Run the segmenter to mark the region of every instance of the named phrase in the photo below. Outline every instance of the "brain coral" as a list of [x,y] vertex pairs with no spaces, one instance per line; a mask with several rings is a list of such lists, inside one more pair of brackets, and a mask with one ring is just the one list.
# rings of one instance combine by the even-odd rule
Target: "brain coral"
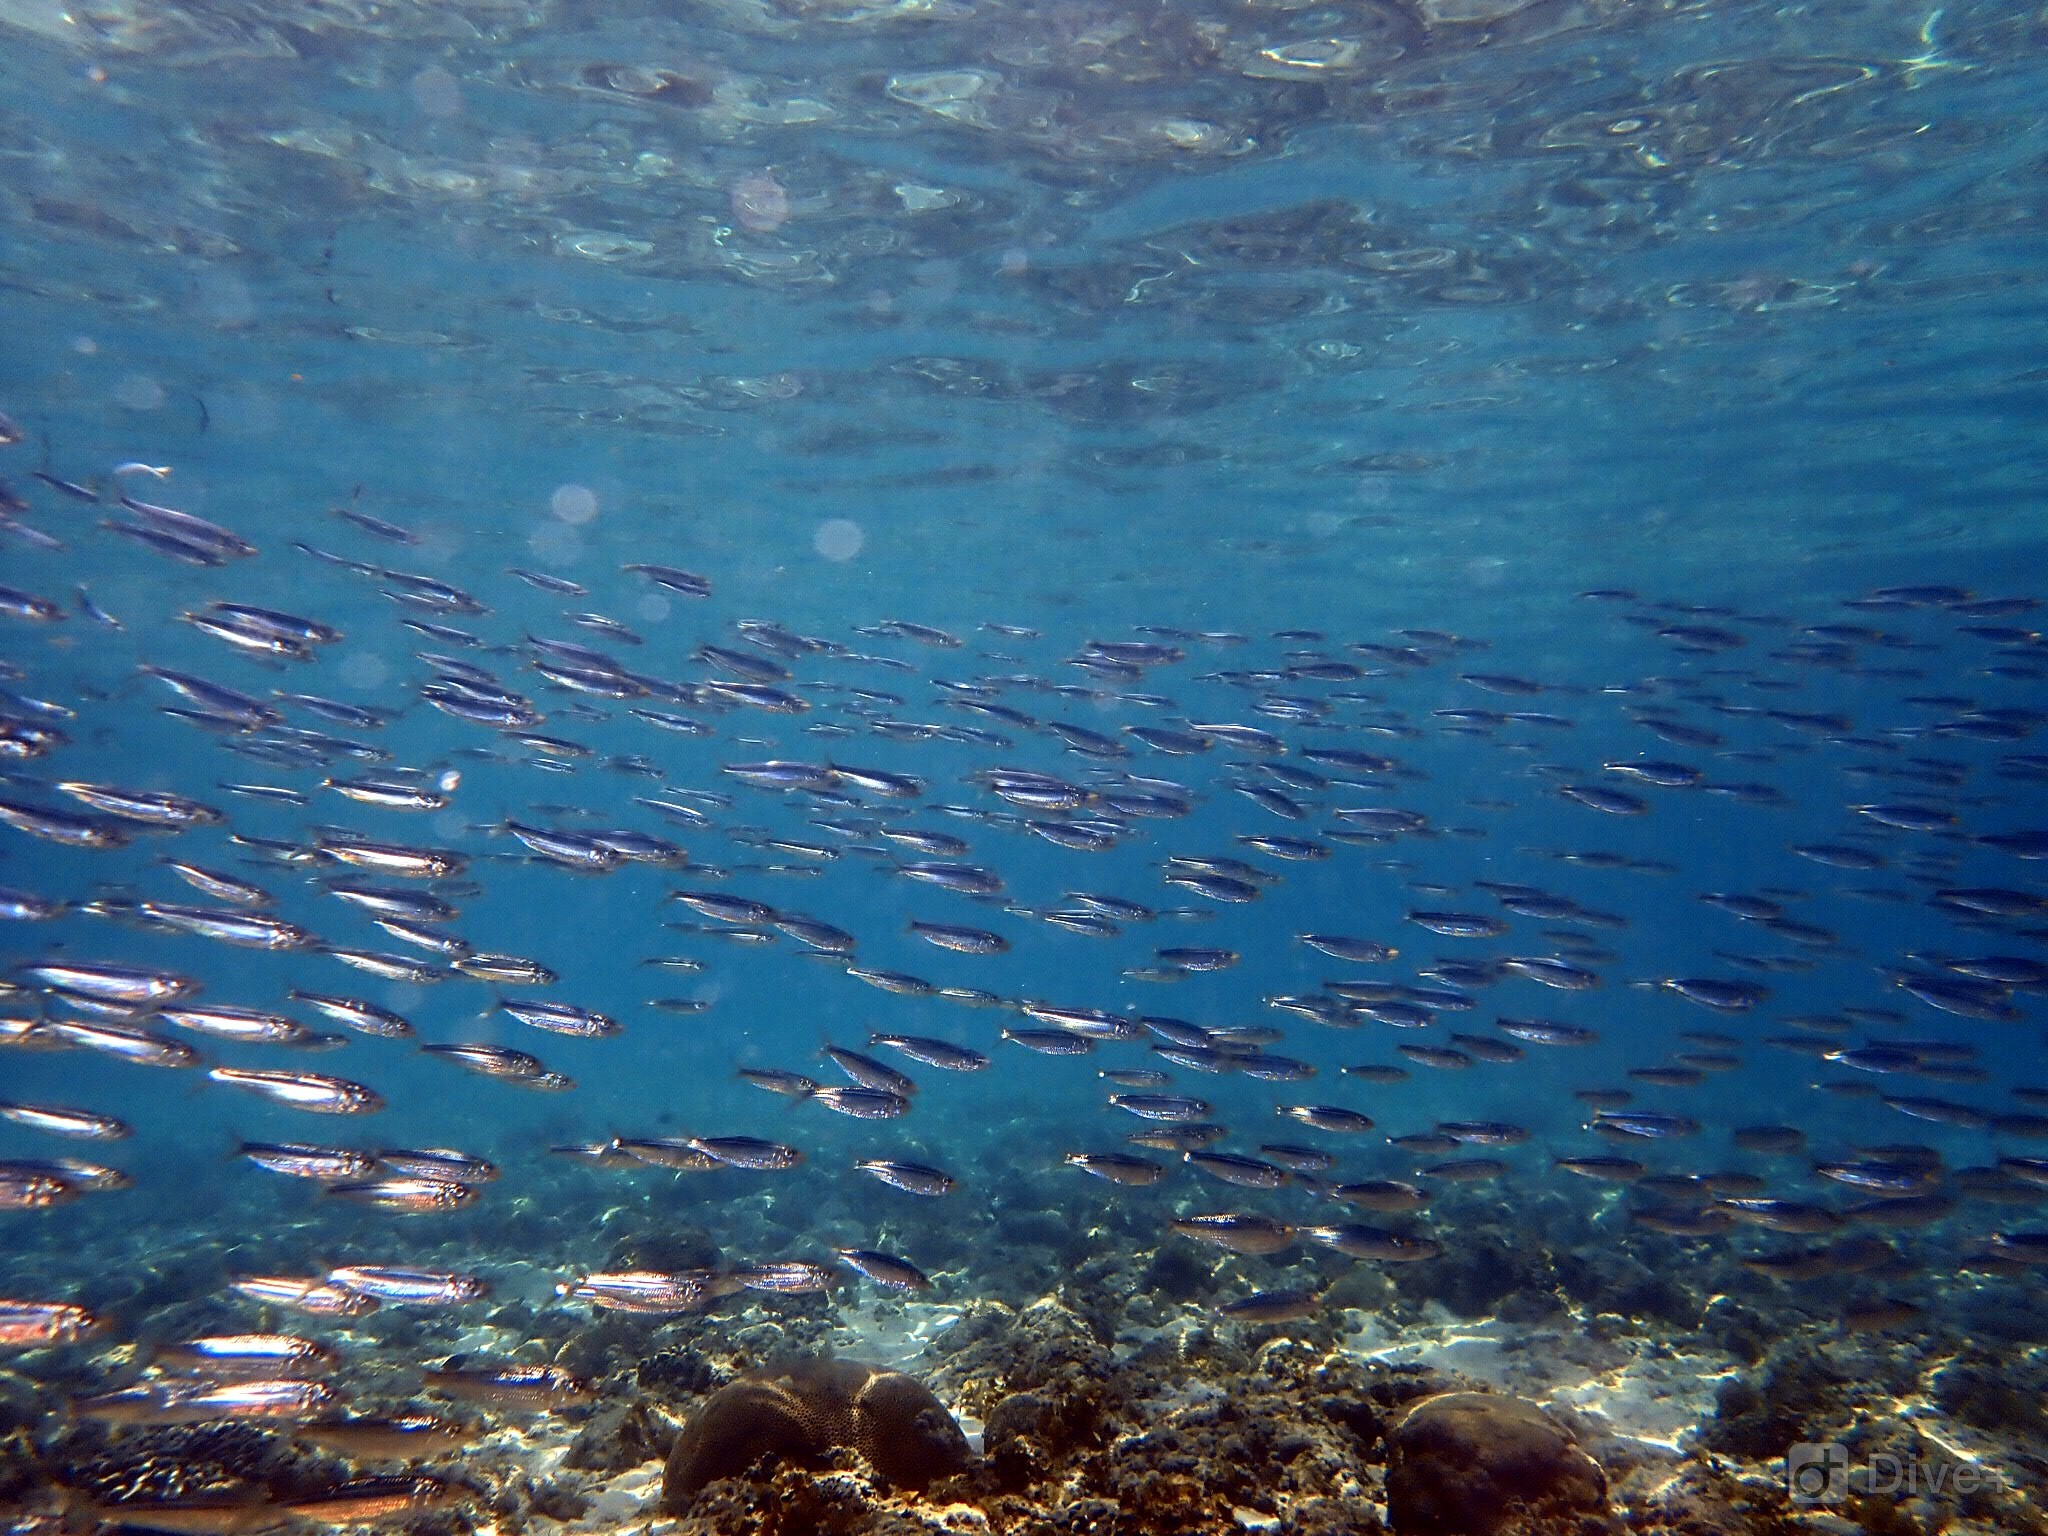
[[883,1481],[896,1486],[917,1487],[963,1467],[971,1454],[966,1438],[939,1400],[922,1383],[902,1373],[848,1361],[800,1359],[732,1383],[714,1394],[691,1417],[677,1438],[664,1472],[663,1506],[679,1513],[708,1482],[743,1474],[764,1456],[801,1462],[814,1461],[836,1447],[858,1451]]

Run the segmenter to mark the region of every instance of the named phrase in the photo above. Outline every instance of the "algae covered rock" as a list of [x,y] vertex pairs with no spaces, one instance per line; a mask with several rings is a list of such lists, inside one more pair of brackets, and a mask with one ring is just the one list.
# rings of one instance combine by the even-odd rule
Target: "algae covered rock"
[[1528,1527],[1530,1519],[1605,1513],[1608,1483],[1600,1466],[1535,1405],[1517,1398],[1478,1392],[1449,1392],[1423,1399],[1402,1416],[1388,1435],[1387,1497],[1390,1523],[1397,1536],[1487,1536]]
[[643,1402],[612,1403],[599,1408],[586,1423],[564,1458],[564,1465],[574,1470],[614,1473],[663,1457],[673,1437]]
[[902,1373],[848,1361],[803,1360],[774,1367],[723,1387],[690,1416],[670,1453],[663,1480],[663,1508],[680,1513],[708,1483],[744,1474],[763,1458],[809,1464],[842,1447],[860,1453],[881,1480],[893,1486],[916,1488],[963,1468],[972,1454],[965,1436],[943,1404],[922,1383]]

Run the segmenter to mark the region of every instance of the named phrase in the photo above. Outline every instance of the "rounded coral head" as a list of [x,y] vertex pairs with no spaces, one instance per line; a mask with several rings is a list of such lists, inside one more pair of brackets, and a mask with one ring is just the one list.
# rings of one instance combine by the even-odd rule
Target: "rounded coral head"
[[664,1472],[663,1507],[678,1513],[710,1482],[745,1474],[764,1458],[804,1464],[840,1447],[858,1452],[883,1482],[900,1487],[919,1487],[964,1467],[972,1453],[964,1434],[941,1402],[921,1382],[903,1373],[849,1361],[810,1357],[784,1362],[719,1389],[692,1415],[677,1438]]

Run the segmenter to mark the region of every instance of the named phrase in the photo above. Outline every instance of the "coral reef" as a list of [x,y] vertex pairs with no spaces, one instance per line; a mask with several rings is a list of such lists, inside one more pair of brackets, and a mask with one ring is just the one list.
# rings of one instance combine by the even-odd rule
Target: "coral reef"
[[[1893,1536],[2045,1536],[2043,1313],[2003,1288],[1966,1291],[1944,1312],[1912,1277],[1885,1275],[1875,1296],[1915,1299],[1925,1313],[1912,1327],[1865,1331],[1849,1320],[1874,1294],[1866,1278],[1790,1285],[1657,1235],[1583,1221],[1517,1248],[1515,1214],[1462,1189],[1451,1196],[1468,1237],[1428,1264],[1368,1265],[1309,1248],[1276,1259],[1160,1240],[1142,1191],[1098,1216],[1116,1243],[1093,1253],[1054,1237],[1043,1193],[1020,1175],[997,1178],[1022,1220],[992,1271],[922,1206],[906,1208],[904,1247],[934,1260],[932,1293],[746,1294],[701,1315],[659,1319],[560,1306],[551,1289],[589,1248],[577,1202],[519,1213],[534,1247],[474,1309],[391,1309],[351,1323],[334,1382],[360,1414],[419,1408],[417,1378],[383,1363],[396,1351],[440,1359],[468,1352],[566,1368],[594,1382],[595,1405],[546,1414],[482,1412],[482,1436],[461,1454],[461,1505],[408,1518],[418,1536],[883,1536],[998,1530],[1008,1536],[1317,1536],[1632,1532],[1632,1536],[1760,1536],[1858,1528]],[[99,1347],[28,1353],[0,1376],[0,1464],[0,1506],[9,1517],[54,1515],[60,1489],[95,1506],[310,1496],[367,1470],[293,1445],[286,1426],[151,1429],[62,1420],[64,1400],[121,1384],[144,1366],[138,1351]],[[787,1251],[780,1207],[739,1185],[721,1202],[719,1245],[683,1220],[643,1237],[628,1216],[603,1221],[607,1262],[664,1266]],[[1840,1498],[1818,1509],[1789,1497],[1785,1453],[1807,1440],[1843,1443],[1857,1470]],[[325,1218],[265,1234],[258,1263],[286,1272],[316,1267],[333,1244]],[[1219,1307],[1280,1283],[1316,1291],[1318,1310],[1281,1325],[1232,1320]],[[201,1335],[255,1320],[204,1297],[151,1311],[153,1336]],[[480,1263],[474,1236],[452,1231],[420,1259],[453,1268]],[[86,1257],[53,1252],[38,1261],[90,1288]]]

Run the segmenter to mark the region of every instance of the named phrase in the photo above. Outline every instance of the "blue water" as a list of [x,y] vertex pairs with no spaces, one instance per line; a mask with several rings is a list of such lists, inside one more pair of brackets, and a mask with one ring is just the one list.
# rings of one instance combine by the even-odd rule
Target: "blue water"
[[[1633,1228],[1624,1195],[1551,1171],[1553,1158],[1618,1152],[1661,1172],[1754,1171],[1784,1197],[1845,1204],[1807,1165],[1877,1143],[1924,1142],[1953,1170],[2043,1151],[2029,1134],[1925,1123],[1830,1087],[1860,1076],[1762,1043],[1791,1016],[1872,1007],[1838,1042],[1904,1037],[1976,1047],[1981,1082],[1879,1081],[2012,1116],[2044,1081],[2039,988],[2013,988],[1997,1022],[1932,1011],[1890,982],[1908,956],[2042,956],[2040,913],[1964,923],[1933,890],[1998,886],[2041,898],[2038,868],[1973,839],[2039,826],[2040,611],[1979,618],[1952,600],[1843,607],[1878,587],[1945,583],[1987,599],[2041,593],[2042,47],[2025,6],[1524,4],[1304,9],[1001,4],[642,7],[115,5],[81,18],[0,2],[0,406],[23,430],[0,474],[29,505],[0,548],[0,580],[74,611],[0,630],[16,693],[65,706],[66,746],[10,768],[7,797],[64,808],[59,779],[179,791],[223,810],[229,824],[81,851],[0,829],[0,882],[73,906],[0,932],[10,965],[57,956],[162,967],[204,982],[204,1001],[281,1008],[292,986],[364,996],[405,1014],[424,1038],[517,1046],[577,1081],[558,1096],[474,1077],[390,1039],[314,1054],[200,1042],[209,1065],[303,1067],[372,1084],[390,1105],[368,1122],[311,1118],[200,1080],[73,1051],[0,1055],[1,1096],[120,1114],[136,1134],[96,1149],[0,1124],[0,1156],[105,1155],[138,1188],[6,1216],[0,1287],[17,1296],[126,1302],[125,1273],[199,1245],[202,1276],[345,1258],[600,1268],[622,1230],[688,1221],[754,1260],[882,1247],[935,1270],[938,1296],[1029,1301],[1002,1235],[1026,1211],[1151,1242],[1172,1213],[1248,1208],[1302,1221],[1380,1218],[1175,1175],[1155,1190],[1114,1190],[1057,1165],[1063,1152],[1119,1150],[1139,1123],[1105,1108],[1099,1069],[1155,1064],[1141,1041],[1043,1059],[998,1039],[1024,1017],[872,989],[793,941],[674,931],[676,886],[725,890],[853,930],[860,964],[1018,999],[1283,1029],[1308,1083],[1174,1072],[1246,1154],[1266,1140],[1327,1145],[1343,1179],[1415,1175],[1384,1137],[1477,1118],[1526,1126],[1505,1181],[1453,1188],[1412,1230],[1540,1240],[1524,1201],[1655,1267],[1797,1243],[1745,1228],[1698,1246]],[[315,952],[261,954],[95,916],[93,898],[205,901],[157,862],[168,855],[253,878],[326,944],[401,950],[299,868],[256,860],[229,833],[307,844],[322,825],[467,853],[460,934],[560,974],[539,996],[613,1014],[622,1037],[564,1040],[515,1023],[481,982],[384,983]],[[1526,883],[1624,921],[1585,927],[1602,985],[1565,994],[1508,975],[1423,1029],[1323,1028],[1269,1005],[1336,979],[1411,981],[1434,960],[1560,954],[1559,924],[1518,916],[1499,940],[1437,938],[1410,910],[1497,911],[1486,881]],[[375,733],[290,715],[458,783],[443,812],[353,806],[320,785],[379,765],[282,766],[172,718],[142,663],[402,712]],[[657,678],[703,682],[695,648],[767,619],[859,652],[792,662],[805,715],[646,699],[713,728],[686,738],[532,673],[530,635],[590,644]],[[1400,772],[1304,792],[1297,824],[1231,791],[1261,771],[1238,751],[1092,762],[1052,734],[962,712],[937,684],[980,682],[1005,706],[1094,729],[1238,720],[1286,739],[1387,754]],[[469,1211],[404,1219],[350,1211],[234,1158],[242,1139],[459,1147],[505,1169]],[[973,1075],[924,1070],[914,1114],[867,1124],[746,1087],[741,1065],[835,1077],[818,1052],[883,1030],[943,1037],[995,1058]],[[977,773],[1005,765],[1099,787],[1128,770],[1193,790],[1186,817],[1130,821],[1111,852],[1071,852],[1005,823]],[[1613,1146],[1574,1096],[1689,1049],[1688,1028],[1737,1036],[1738,1067],[1634,1099],[1702,1122],[1697,1137]],[[791,1173],[592,1173],[546,1149],[623,1134],[786,1139],[808,1155]],[[428,650],[486,665],[590,754],[562,763],[423,704]],[[97,527],[119,489],[229,526],[262,552],[212,571],[176,564]],[[503,821],[669,835],[700,868],[580,875],[529,857]],[[311,665],[247,659],[177,620],[218,599],[286,608],[344,631]],[[897,818],[965,838],[1008,893],[984,905],[895,876],[871,829]],[[839,805],[743,786],[724,767],[774,757],[919,775],[920,799]],[[1961,1200],[1880,1290],[1931,1304],[1961,1256],[2039,1212]],[[1397,1054],[1504,1017],[1564,1018],[1599,1040],[1456,1072]],[[1246,850],[1245,833],[1325,837],[1339,808],[1413,809],[1428,830],[1286,863]],[[456,584],[490,612],[417,615],[297,543]],[[1160,883],[1167,855],[1239,856],[1280,878],[1240,906]],[[1187,912],[1089,939],[1031,917],[1082,890]],[[1769,892],[1840,942],[1804,949],[1700,904],[1707,891]],[[1619,783],[1600,765],[1651,756],[1776,791],[1779,803]],[[1071,665],[1082,644],[1168,633],[1186,656],[1119,681]],[[917,1157],[960,1177],[947,1200],[917,1201],[848,1171],[870,1156]],[[1333,1274],[1328,1254],[1231,1259],[1216,1296]],[[1127,977],[1164,945],[1227,946],[1242,963],[1167,985]],[[1724,1016],[1655,985],[1694,975],[1763,983],[1763,1007]],[[1343,1103],[1376,1118],[1370,1138],[1323,1137],[1274,1116],[1287,1103]],[[1000,930],[1009,954],[948,954],[906,932],[911,918]],[[634,802],[680,788],[730,796],[691,831]],[[1297,942],[1312,931],[1398,944],[1386,965],[1335,962]],[[1931,802],[1955,819],[1934,833],[1884,829],[1852,806]],[[1557,796],[1560,780],[1631,789],[1648,814],[1606,817]],[[1727,1140],[1757,1122],[1806,1130],[1808,1155],[1766,1159]],[[1007,743],[891,739],[876,718],[994,729]],[[1869,873],[1821,867],[1790,848],[1850,839],[1886,858]],[[1360,654],[1408,628],[1454,633],[1418,666]],[[1630,717],[1649,710],[1721,733],[1711,750],[1660,742]],[[713,584],[693,600],[620,570],[629,561],[684,566]],[[1694,652],[1655,631],[1685,621],[1734,629],[1742,646]],[[1563,721],[1462,728],[1439,710],[1541,710]],[[1381,670],[1338,683],[1284,677],[1305,656]],[[952,632],[957,650],[858,629],[901,618]],[[413,531],[405,548],[334,516],[346,506]],[[1816,658],[1810,625],[1883,631]],[[829,860],[764,852],[754,832],[835,847]],[[409,615],[470,630],[475,650],[400,628]],[[1953,728],[1982,710],[2010,710],[2011,740]],[[1473,687],[1473,671],[1540,681],[1526,699]],[[508,567],[573,577],[588,596],[542,593]],[[1320,701],[1310,722],[1260,713],[1273,694]],[[1770,709],[1842,715],[1846,729],[1790,729]],[[32,478],[35,469],[106,492],[91,508]],[[635,630],[631,645],[569,622],[591,611]],[[1409,1066],[1397,1085],[1343,1077],[1358,1063]],[[1592,849],[1654,867],[1591,868],[1556,857]],[[224,789],[249,782],[297,790],[301,806]],[[1751,1277],[1754,1306],[1805,1305]],[[120,630],[74,610],[81,584]]]

